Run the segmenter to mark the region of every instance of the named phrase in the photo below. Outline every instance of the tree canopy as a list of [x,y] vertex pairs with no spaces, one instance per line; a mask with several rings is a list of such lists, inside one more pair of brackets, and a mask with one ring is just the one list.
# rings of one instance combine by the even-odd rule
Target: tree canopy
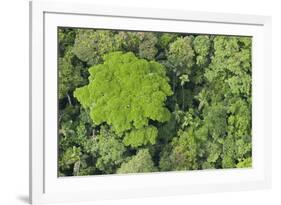
[[252,167],[252,64],[251,60],[252,44],[252,37],[197,34],[150,32],[141,32],[92,29],[58,28],[59,41],[58,72],[58,132],[59,152],[58,156],[59,176],[71,176],[168,171],[234,168]]
[[117,173],[121,174],[128,173],[136,173],[153,172],[157,171],[157,168],[155,167],[148,149],[140,149],[137,154],[131,158],[128,162],[123,163],[119,169],[118,168]]
[[97,125],[104,123],[109,124],[118,135],[127,132],[124,141],[126,145],[138,146],[149,143],[154,144],[157,133],[157,129],[151,125],[149,127],[149,120],[164,122],[170,119],[170,112],[165,106],[166,97],[172,95],[168,79],[166,76],[164,67],[160,64],[153,61],[148,61],[143,59],[139,59],[132,53],[126,53],[117,52],[104,55],[104,63],[90,68],[89,84],[81,88],[75,90],[74,95],[83,106],[84,108],[88,109],[93,122]]

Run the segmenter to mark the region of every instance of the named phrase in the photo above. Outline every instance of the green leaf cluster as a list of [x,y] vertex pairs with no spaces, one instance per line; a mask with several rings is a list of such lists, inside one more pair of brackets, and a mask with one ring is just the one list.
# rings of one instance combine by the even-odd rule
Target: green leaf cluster
[[85,62],[89,65],[94,65],[102,62],[102,58],[104,54],[114,51],[119,50],[120,45],[118,40],[115,36],[111,31],[103,30],[98,30],[94,32],[91,31],[93,30],[83,29],[78,29],[77,32],[74,45],[73,47],[73,51],[77,57],[81,60]]
[[99,125],[103,123],[110,125],[117,134],[122,134],[126,132],[131,132],[126,134],[124,141],[126,145],[139,146],[149,142],[154,144],[157,133],[157,129],[151,125],[149,128],[149,120],[164,122],[170,119],[170,111],[163,105],[168,96],[173,94],[168,83],[168,79],[165,74],[165,70],[162,65],[153,61],[147,61],[143,59],[139,59],[132,53],[128,53],[114,52],[104,56],[104,63],[90,68],[89,84],[81,88],[75,90],[74,95],[83,106],[84,108],[88,108],[94,124]]
[[137,154],[131,158],[128,162],[122,164],[120,168],[117,171],[117,173],[121,174],[128,173],[138,173],[153,172],[157,171],[157,168],[155,167],[148,149],[140,149]]

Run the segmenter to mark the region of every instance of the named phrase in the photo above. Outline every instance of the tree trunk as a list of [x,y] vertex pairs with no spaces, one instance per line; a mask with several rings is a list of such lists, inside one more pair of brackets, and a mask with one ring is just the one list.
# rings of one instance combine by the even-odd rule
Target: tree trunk
[[68,93],[67,94],[67,98],[70,105],[72,105],[71,99]]
[[176,79],[176,75],[174,71],[173,74],[173,92],[175,95],[175,87],[176,81],[175,83]]
[[182,87],[182,110],[184,110],[185,105],[185,101],[184,103],[185,100],[184,97],[185,92],[184,94],[184,85],[180,86]]

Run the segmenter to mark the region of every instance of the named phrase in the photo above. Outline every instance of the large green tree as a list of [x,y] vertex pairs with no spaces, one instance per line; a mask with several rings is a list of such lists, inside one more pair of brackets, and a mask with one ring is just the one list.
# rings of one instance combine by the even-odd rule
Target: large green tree
[[127,53],[115,52],[109,54],[104,57],[104,63],[90,68],[89,84],[81,88],[75,90],[74,95],[83,106],[90,111],[90,115],[94,123],[98,125],[104,123],[110,125],[117,134],[122,134],[126,133],[125,144],[135,146],[140,146],[149,142],[153,144],[157,135],[157,130],[150,124],[150,120],[162,122],[169,120],[170,116],[170,112],[165,106],[165,99],[172,94],[165,72],[165,68],[160,64],[153,61],[147,61],[143,59],[139,59],[132,53]]

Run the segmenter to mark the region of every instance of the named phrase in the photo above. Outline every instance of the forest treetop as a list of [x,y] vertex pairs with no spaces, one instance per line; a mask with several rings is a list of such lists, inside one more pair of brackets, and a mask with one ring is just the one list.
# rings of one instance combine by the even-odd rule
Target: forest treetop
[[251,116],[251,85],[252,81],[251,72],[251,45],[252,41],[250,37],[149,32],[137,32],[106,30],[63,28],[59,28],[59,172],[60,176],[164,171],[183,170],[190,170],[250,167],[252,159]]

